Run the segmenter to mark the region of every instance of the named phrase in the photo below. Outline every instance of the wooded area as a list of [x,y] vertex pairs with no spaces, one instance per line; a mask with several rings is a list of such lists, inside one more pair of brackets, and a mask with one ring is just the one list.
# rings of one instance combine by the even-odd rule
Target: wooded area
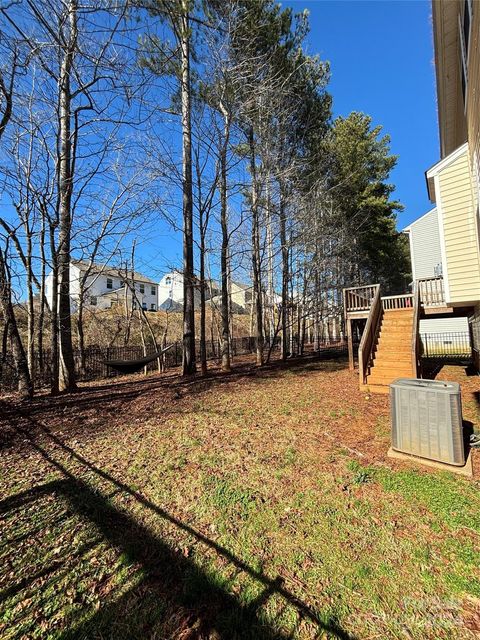
[[[69,269],[72,258],[114,265],[125,275],[125,288],[133,288],[138,230],[147,228],[154,238],[159,218],[183,232],[183,374],[196,372],[195,339],[200,339],[200,371],[207,371],[207,287],[213,274],[222,284],[218,311],[222,369],[229,371],[232,328],[231,279],[235,273],[247,274],[253,293],[252,325],[258,366],[268,360],[268,347],[280,336],[282,359],[295,352],[307,330],[320,340],[325,321],[341,319],[342,288],[379,281],[387,294],[405,288],[409,270],[406,243],[396,229],[396,215],[402,204],[391,199],[393,187],[387,180],[396,160],[389,150],[389,139],[368,115],[356,112],[333,119],[328,63],[307,52],[308,12],[297,14],[268,0],[180,0],[110,1],[46,0],[40,4],[27,0],[0,8],[0,145],[1,149],[0,268],[0,305],[3,322],[2,358],[13,358],[22,395],[33,395],[33,367],[42,367],[40,355],[47,345],[51,353],[50,392],[73,391],[76,385],[72,338],[74,330],[80,351],[84,350],[84,290],[77,309],[71,309]],[[160,341],[142,308],[137,310],[142,342]],[[132,310],[125,310],[125,345],[129,345]],[[200,316],[195,319],[195,288],[200,286]],[[18,317],[27,310],[27,331],[20,331]],[[49,272],[54,296],[47,300],[46,282]]]

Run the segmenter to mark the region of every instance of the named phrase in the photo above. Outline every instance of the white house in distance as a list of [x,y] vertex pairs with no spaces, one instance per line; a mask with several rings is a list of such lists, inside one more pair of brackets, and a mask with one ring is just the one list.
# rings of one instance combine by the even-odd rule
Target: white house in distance
[[[158,284],[158,307],[163,310],[170,311],[176,311],[181,310],[184,298],[183,289],[183,274],[179,271],[173,271],[164,275]],[[199,291],[195,290],[195,307],[199,302],[200,298]]]
[[[120,304],[124,305],[126,296],[128,304],[134,307],[140,305],[145,311],[158,311],[158,286],[156,282],[135,271],[133,275],[133,283],[131,283],[131,273],[128,274],[128,281],[131,286],[125,287],[125,277],[120,270],[102,265],[93,265],[86,280],[84,294],[84,305],[91,309],[108,309]],[[72,311],[77,310],[80,297],[81,282],[89,267],[89,263],[74,260],[70,264],[70,294]],[[53,276],[52,272],[46,277],[46,296],[49,306],[52,301],[52,282]],[[133,287],[136,292],[133,296]]]
[[[158,285],[158,308],[169,311],[177,311],[182,309],[183,299],[183,274],[179,271],[173,271],[164,275]],[[245,313],[250,311],[253,297],[251,285],[242,284],[232,280],[230,285],[232,306],[234,313]],[[220,305],[220,298],[221,288],[220,284],[211,280],[206,292],[206,299],[212,301],[215,305]],[[200,287],[197,279],[194,295],[195,308],[198,308],[200,304]]]

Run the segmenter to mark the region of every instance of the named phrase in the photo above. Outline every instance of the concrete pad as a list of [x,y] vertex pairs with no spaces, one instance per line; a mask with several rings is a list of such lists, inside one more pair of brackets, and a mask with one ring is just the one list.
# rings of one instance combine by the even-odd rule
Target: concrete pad
[[467,477],[473,477],[472,451],[469,452],[465,466],[457,466],[424,458],[401,452],[395,450],[390,447],[387,453],[388,456],[397,459],[416,463],[440,470],[444,471],[448,471]]

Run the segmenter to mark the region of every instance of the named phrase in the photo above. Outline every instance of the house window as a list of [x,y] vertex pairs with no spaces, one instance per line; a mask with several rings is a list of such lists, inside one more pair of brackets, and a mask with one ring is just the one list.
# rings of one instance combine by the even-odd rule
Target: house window
[[144,294],[145,292],[145,286],[142,282],[139,286],[139,289],[140,293]]
[[151,295],[156,295],[156,288],[157,287],[153,286],[151,288]]
[[171,277],[167,277],[165,281],[165,283],[166,285],[170,285],[171,283]]
[[113,279],[111,278],[107,278],[106,285],[107,289],[112,289],[113,287]]
[[92,306],[96,306],[97,304],[97,297],[93,296],[90,296],[90,305]]
[[156,310],[156,306],[155,303],[151,303],[150,308],[151,311],[155,311]]
[[143,310],[147,310],[147,303],[145,302],[142,303],[142,308]]

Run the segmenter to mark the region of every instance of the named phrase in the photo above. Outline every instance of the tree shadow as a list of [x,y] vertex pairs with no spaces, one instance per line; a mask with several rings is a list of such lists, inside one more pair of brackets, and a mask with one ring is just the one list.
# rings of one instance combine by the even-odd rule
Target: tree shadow
[[[354,639],[333,620],[324,620],[321,615],[285,588],[282,577],[271,578],[235,556],[226,548],[164,510],[127,485],[91,463],[43,426],[39,427],[52,445],[51,450],[40,444],[23,428],[17,427],[29,441],[33,449],[62,474],[61,478],[0,502],[0,515],[48,495],[62,498],[67,502],[68,510],[78,515],[82,520],[94,525],[97,534],[128,559],[142,568],[142,580],[118,597],[104,599],[98,610],[86,619],[74,621],[58,635],[62,640],[108,638],[139,638],[231,639],[282,640],[291,637],[295,630],[283,631],[280,620],[267,621],[263,608],[272,597],[281,602],[280,609],[288,607],[296,611],[296,627],[304,620],[315,629],[315,634],[346,640]],[[236,576],[243,574],[254,580],[261,590],[256,599],[245,604],[213,575],[204,571],[197,563],[174,548],[129,513],[114,506],[104,494],[73,474],[55,454],[57,447],[69,459],[79,463],[90,476],[106,481],[113,490],[135,500],[137,505],[189,536],[198,544],[232,566]],[[25,577],[10,589],[14,592],[58,569],[56,562]],[[76,554],[81,556],[84,552],[81,547]]]

